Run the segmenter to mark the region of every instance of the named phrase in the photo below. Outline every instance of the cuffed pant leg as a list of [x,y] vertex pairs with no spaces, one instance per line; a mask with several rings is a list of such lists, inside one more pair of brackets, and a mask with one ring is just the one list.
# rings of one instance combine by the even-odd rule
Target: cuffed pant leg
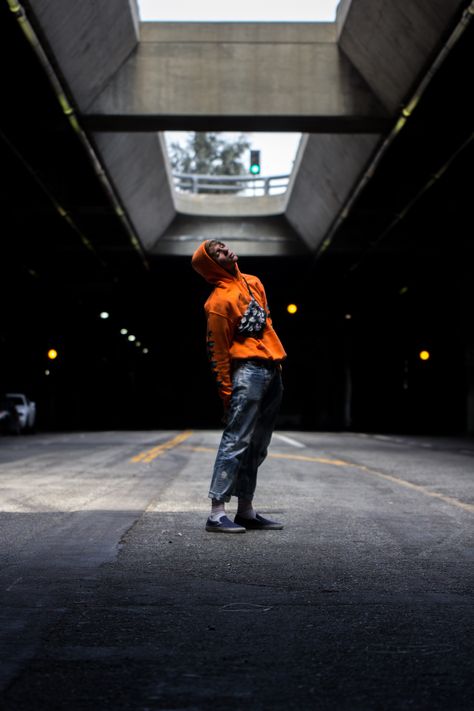
[[239,471],[234,494],[240,498],[252,500],[255,492],[258,468],[262,464],[266,457],[280,407],[282,398],[283,390],[281,370],[275,371],[261,402],[250,442],[241,464]]
[[[262,401],[274,374],[275,373],[253,363],[245,363],[234,372],[232,397],[230,402],[228,422],[224,430],[218,450],[210,487],[209,497],[221,501],[229,501],[236,489],[240,469],[247,456],[249,447],[257,424]],[[254,490],[256,478],[250,485]]]

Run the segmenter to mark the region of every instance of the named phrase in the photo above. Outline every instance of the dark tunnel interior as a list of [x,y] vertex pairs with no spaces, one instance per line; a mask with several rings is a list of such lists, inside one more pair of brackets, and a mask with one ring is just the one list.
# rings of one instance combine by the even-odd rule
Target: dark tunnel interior
[[[274,322],[289,355],[284,370],[285,395],[279,425],[286,429],[375,431],[446,434],[474,432],[473,240],[472,217],[472,106],[466,81],[473,39],[471,26],[436,74],[411,119],[392,144],[324,253],[282,258],[241,258],[241,270],[258,275],[265,285]],[[129,240],[94,173],[83,148],[61,112],[42,69],[4,3],[0,7],[2,66],[16,69],[2,72],[2,102],[0,144],[2,169],[0,263],[2,298],[0,325],[0,390],[26,393],[37,402],[39,428],[46,430],[203,427],[219,427],[221,408],[206,358],[203,304],[210,289],[192,270],[189,257],[148,257],[148,266]],[[122,327],[137,335],[141,348],[119,333]],[[296,315],[287,314],[286,305],[292,302],[299,306]],[[46,353],[54,347],[58,358],[49,362]],[[106,321],[98,315],[105,310],[111,314]],[[427,361],[419,358],[422,351],[430,353]]]

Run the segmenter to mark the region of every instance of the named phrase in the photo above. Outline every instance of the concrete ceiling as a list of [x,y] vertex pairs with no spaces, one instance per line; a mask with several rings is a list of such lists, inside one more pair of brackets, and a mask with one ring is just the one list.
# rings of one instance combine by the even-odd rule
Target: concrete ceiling
[[[433,13],[432,2],[425,5],[434,29],[418,40],[412,36],[418,72],[403,54],[405,100],[415,93],[420,81],[427,81],[418,104],[401,131],[395,131],[403,105],[401,84],[390,79],[391,105],[380,86],[382,79],[364,68],[367,54],[360,49],[360,67],[388,105],[382,107],[384,133],[372,133],[372,124],[361,132],[352,116],[352,133],[339,133],[338,118],[332,117],[332,133],[317,131],[321,116],[305,116],[304,121],[311,121],[315,132],[307,134],[285,210],[267,220],[257,215],[195,216],[178,211],[171,193],[162,146],[156,131],[121,132],[121,117],[104,115],[104,121],[118,122],[113,131],[92,130],[88,123],[93,117],[80,107],[96,105],[138,50],[139,27],[133,5],[125,4],[126,21],[116,13],[101,19],[103,5],[61,3],[61,20],[47,42],[42,25],[50,15],[57,16],[57,4],[33,1],[24,7],[57,78],[68,91],[69,104],[59,103],[57,89],[6,3],[1,5],[3,66],[17,68],[3,73],[2,162],[4,168],[3,213],[6,224],[2,264],[14,262],[23,274],[40,274],[49,280],[63,268],[66,283],[132,280],[164,256],[190,254],[198,240],[216,231],[237,242],[241,254],[273,256],[308,254],[318,259],[324,254],[355,260],[401,218],[408,223],[411,205],[423,194],[417,205],[428,205],[430,190],[424,191],[434,175],[441,175],[456,207],[451,211],[462,217],[468,207],[461,197],[466,182],[457,168],[470,152],[466,144],[472,132],[472,111],[465,83],[466,68],[472,61],[472,24],[466,3],[443,3],[443,13]],[[323,29],[338,39],[339,52],[356,41],[350,22],[364,5],[362,0],[347,7],[338,26]],[[365,49],[370,37],[393,36],[386,29],[391,3],[380,13],[371,12],[358,20],[366,33]],[[396,12],[401,27],[415,21],[422,4],[416,3]],[[290,33],[287,40],[309,39],[295,26],[277,31]],[[468,27],[448,51],[446,44],[456,27]],[[268,116],[264,127],[277,126],[285,117]],[[268,40],[269,28],[262,25],[255,40]],[[319,25],[304,30],[313,33],[315,42],[322,40]],[[220,27],[226,41],[235,39],[228,25]],[[202,41],[210,41],[209,28],[199,25]],[[102,36],[101,21],[118,30]],[[68,62],[76,62],[77,74],[67,77]],[[61,66],[56,58],[62,51],[70,59]],[[83,66],[83,61],[100,49],[95,61]],[[412,85],[407,89],[407,63],[411,68]],[[172,26],[172,44],[181,28]],[[158,28],[150,26],[145,30],[154,37]],[[193,117],[186,117],[187,127],[193,128]],[[427,58],[420,70],[420,52]],[[152,120],[170,119],[156,114]],[[383,43],[395,51],[386,38]]]
[[[89,153],[96,173],[106,186],[115,212],[120,215],[131,243],[144,260],[159,254],[191,254],[199,239],[218,228],[228,241],[237,241],[242,253],[268,255],[296,254],[306,250],[315,254],[327,247],[343,217],[347,216],[360,187],[370,179],[377,161],[398,132],[400,126],[448,53],[446,46],[455,31],[468,23],[465,0],[426,0],[404,3],[357,0],[340,2],[336,23],[237,23],[139,23],[135,0],[117,0],[112,4],[64,0],[59,4],[43,0],[28,0],[20,11],[35,31],[37,60],[50,76],[56,95],[64,92],[84,146]],[[241,210],[217,220],[204,215],[182,215],[170,185],[163,145],[156,132],[167,129],[301,131],[308,134],[283,211],[269,220],[247,218]]]
[[[358,398],[365,401],[368,386],[376,394],[366,407],[377,409],[386,394],[385,386],[398,387],[399,359],[422,341],[435,346],[438,356],[420,397],[436,417],[443,403],[440,387],[455,400],[468,370],[474,374],[472,309],[474,245],[472,223],[473,110],[469,87],[474,45],[474,25],[466,14],[466,28],[432,76],[429,72],[463,14],[457,14],[427,64],[427,84],[414,111],[389,142],[395,113],[359,174],[346,176],[353,150],[338,137],[371,141],[371,132],[333,133],[309,133],[293,191],[294,211],[268,219],[201,215],[197,225],[190,215],[176,213],[172,199],[167,199],[167,182],[154,167],[158,160],[156,132],[84,131],[86,120],[70,95],[60,98],[7,2],[0,2],[0,55],[2,70],[2,111],[0,117],[1,210],[0,277],[4,299],[0,322],[0,375],[4,383],[21,391],[54,386],[43,377],[45,348],[52,340],[65,354],[60,388],[64,408],[57,412],[60,419],[74,398],[82,398],[86,412],[106,381],[118,407],[129,407],[135,400],[123,403],[123,390],[139,388],[148,407],[176,414],[166,424],[181,422],[191,394],[197,413],[208,400],[208,369],[202,344],[204,325],[202,307],[209,287],[192,271],[188,255],[196,238],[231,228],[249,256],[242,261],[243,270],[263,277],[277,327],[291,356],[288,361],[287,407],[296,411],[304,394],[308,413],[325,396],[330,410],[344,378],[341,368],[346,323],[351,324],[357,347],[357,362],[367,375]],[[118,329],[128,327],[153,354],[147,366],[136,348],[131,353]],[[99,96],[109,47],[103,46],[103,64],[89,68]],[[320,220],[326,190],[336,216],[327,229]],[[301,306],[295,318],[285,315],[290,299]],[[108,169],[104,155],[108,147],[118,164]],[[325,160],[315,146],[318,140],[328,142]],[[105,307],[113,316],[104,324],[97,316]],[[148,154],[149,168],[141,173],[142,154]],[[54,65],[56,76],[67,87],[58,65]],[[443,421],[452,420],[452,409],[446,408]],[[91,1],[87,6],[93,15],[99,4]],[[466,409],[462,400],[455,423]],[[29,18],[34,16],[31,6],[25,5]],[[256,248],[269,250],[259,258]],[[54,54],[42,37],[50,58]],[[99,148],[102,137],[107,148]]]

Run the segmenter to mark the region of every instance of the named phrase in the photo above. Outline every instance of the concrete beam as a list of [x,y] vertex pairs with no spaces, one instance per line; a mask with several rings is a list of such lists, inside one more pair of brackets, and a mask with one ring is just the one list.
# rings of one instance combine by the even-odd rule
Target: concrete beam
[[441,44],[467,4],[466,0],[405,0],[401,3],[390,0],[342,0],[338,9],[339,47],[385,106],[391,112],[399,110],[428,68],[433,59],[433,53],[439,52]]
[[306,137],[306,143],[299,166],[295,166],[295,175],[286,211],[288,221],[302,238],[310,249],[314,250],[318,248],[335,218],[343,207],[357,181],[380,139],[378,135],[325,135],[319,134]]
[[251,197],[247,197],[206,194],[190,194],[174,192],[174,201],[177,212],[188,215],[232,217],[237,216],[243,217],[276,215],[284,213],[286,205],[286,194]]
[[149,252],[150,256],[163,254],[190,256],[203,240],[215,238],[224,240],[229,245],[241,256],[284,256],[307,253],[307,248],[296,232],[288,223],[284,216],[230,218],[232,217],[203,217],[178,215],[161,238],[157,240],[153,247]]
[[176,24],[166,23],[144,28],[140,43],[88,110],[87,125],[96,130],[140,131],[163,130],[168,128],[197,130],[214,128],[248,130],[360,131],[379,131],[386,127],[388,114],[338,47],[334,23],[293,24],[213,23]]

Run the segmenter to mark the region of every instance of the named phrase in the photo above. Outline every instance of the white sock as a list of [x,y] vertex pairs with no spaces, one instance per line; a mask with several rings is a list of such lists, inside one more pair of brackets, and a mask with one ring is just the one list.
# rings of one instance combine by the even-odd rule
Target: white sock
[[212,499],[212,503],[211,510],[210,519],[215,522],[219,521],[221,517],[226,515],[225,506],[225,502]]
[[223,512],[216,513],[212,514],[212,512],[209,517],[211,521],[218,522],[221,518],[226,516],[226,512],[225,511]]

